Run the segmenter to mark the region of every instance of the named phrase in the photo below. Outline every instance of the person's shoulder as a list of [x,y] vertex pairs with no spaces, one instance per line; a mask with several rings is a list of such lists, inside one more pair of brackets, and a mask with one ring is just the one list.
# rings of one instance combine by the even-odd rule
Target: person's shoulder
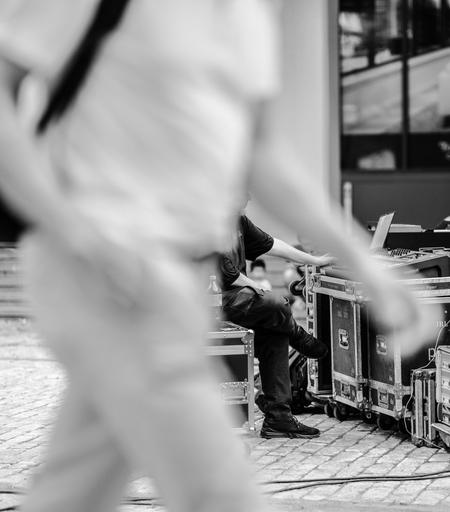
[[5,58],[27,70],[41,72],[51,77],[58,72],[73,52],[99,4],[99,0],[9,0],[0,7],[0,54]]

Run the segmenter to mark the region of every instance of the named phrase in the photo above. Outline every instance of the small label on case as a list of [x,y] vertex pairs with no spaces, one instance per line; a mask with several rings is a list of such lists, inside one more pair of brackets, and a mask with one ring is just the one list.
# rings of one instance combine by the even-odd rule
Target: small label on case
[[377,335],[376,338],[376,350],[377,354],[384,356],[387,354],[387,348],[386,337],[381,335]]
[[341,395],[345,397],[350,398],[351,394],[351,389],[350,384],[345,383],[341,383]]
[[387,407],[389,402],[388,393],[387,391],[380,391],[382,390],[378,391],[378,397],[379,405],[382,405]]
[[339,346],[344,349],[347,350],[349,349],[349,341],[348,332],[344,329],[339,329],[338,332],[339,342]]

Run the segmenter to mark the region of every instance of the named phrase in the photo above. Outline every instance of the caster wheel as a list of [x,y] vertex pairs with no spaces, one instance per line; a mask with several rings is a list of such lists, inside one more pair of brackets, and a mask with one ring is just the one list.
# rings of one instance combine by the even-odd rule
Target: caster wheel
[[394,421],[391,417],[381,414],[380,414],[377,419],[377,426],[382,430],[387,430],[391,429],[394,423]]
[[302,280],[298,280],[292,281],[289,285],[289,292],[294,296],[302,296],[303,294],[303,287],[305,283],[305,279],[300,279]]
[[411,419],[409,418],[400,418],[397,422],[397,426],[399,431],[403,434],[410,435],[411,433]]
[[327,416],[331,418],[334,417],[333,408],[333,406],[328,402],[327,402],[324,407],[324,412]]
[[347,419],[348,415],[348,410],[346,406],[344,405],[337,405],[334,409],[334,416],[337,420],[341,421],[345,421]]
[[376,416],[372,411],[366,410],[361,413],[361,414],[363,422],[367,424],[374,424],[376,421]]

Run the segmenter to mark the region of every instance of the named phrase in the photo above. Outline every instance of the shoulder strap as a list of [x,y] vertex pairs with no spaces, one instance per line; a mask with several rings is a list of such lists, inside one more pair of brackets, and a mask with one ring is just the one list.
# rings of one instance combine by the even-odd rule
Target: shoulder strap
[[43,134],[50,122],[61,117],[73,101],[85,80],[105,37],[117,27],[130,0],[100,0],[97,10],[78,47],[64,68],[52,92],[47,106],[37,126],[37,134]]

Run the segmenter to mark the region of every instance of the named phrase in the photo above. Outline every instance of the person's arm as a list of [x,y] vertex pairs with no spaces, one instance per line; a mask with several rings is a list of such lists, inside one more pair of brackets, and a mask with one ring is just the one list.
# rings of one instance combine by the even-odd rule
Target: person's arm
[[248,277],[241,273],[240,273],[238,277],[231,283],[230,282],[230,286],[246,287],[250,287],[251,288],[257,293],[260,295],[264,294],[265,290],[259,284]]
[[274,237],[274,242],[272,248],[265,254],[285,259],[297,264],[302,264],[320,266],[324,266],[329,265],[335,262],[335,258],[329,255],[315,256],[300,250],[299,250],[283,241]]
[[380,322],[391,331],[395,330],[403,343],[404,349],[418,345],[428,336],[435,319],[439,319],[440,315],[436,310],[434,317],[426,321],[423,311],[408,291],[383,270],[368,254],[369,236],[355,222],[352,229],[354,234],[350,239],[347,235],[341,207],[335,202],[330,202],[323,189],[305,168],[297,151],[293,137],[297,128],[290,123],[292,111],[303,75],[302,60],[298,55],[296,36],[298,30],[297,21],[302,14],[301,2],[283,2],[283,54],[286,60],[283,70],[282,89],[278,97],[262,106],[255,136],[252,164],[251,189],[253,196],[263,204],[266,210],[288,227],[310,240],[318,250],[331,253],[353,270],[355,278],[364,282],[373,301],[374,310]]
[[300,233],[314,244],[315,248],[325,253],[330,252],[347,265],[352,266],[361,276],[366,274],[369,237],[359,227],[355,226],[357,238],[353,245],[349,243],[340,207],[336,204],[331,204],[321,185],[312,176],[314,171],[306,169],[296,148],[294,137],[298,128],[293,121],[292,106],[296,104],[299,87],[303,79],[304,69],[302,60],[298,53],[297,39],[298,21],[302,15],[302,7],[300,2],[284,1],[282,11],[282,66],[281,87],[278,95],[260,106],[255,133],[252,165],[251,186],[252,195],[263,204],[267,210],[295,232]]
[[242,273],[240,271],[226,252],[220,255],[218,265],[221,275],[221,279],[222,283],[226,288],[233,287],[250,287],[254,289],[257,293],[261,294],[262,290],[260,286],[254,281]]
[[52,175],[48,170],[49,163],[44,160],[41,153],[37,151],[34,143],[24,129],[18,118],[16,103],[16,96],[25,72],[15,65],[5,60],[0,59],[0,110],[2,114],[0,126],[0,185],[3,199],[22,217],[30,223],[38,225],[49,231],[60,233],[61,229],[71,224],[72,217],[69,206],[65,204],[54,183],[47,178]]

